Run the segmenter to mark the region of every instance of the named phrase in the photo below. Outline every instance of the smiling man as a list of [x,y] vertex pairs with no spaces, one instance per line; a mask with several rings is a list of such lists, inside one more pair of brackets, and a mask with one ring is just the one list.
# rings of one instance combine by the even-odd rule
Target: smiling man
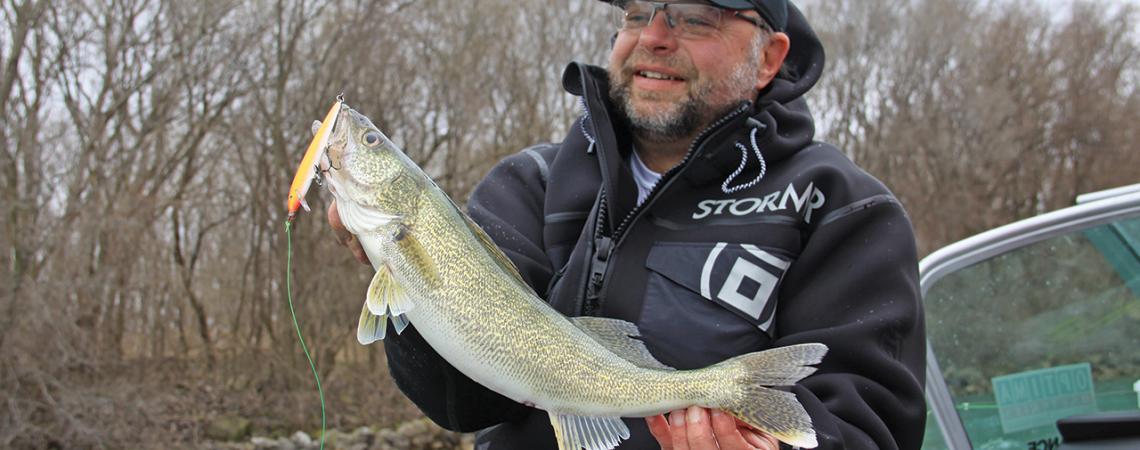
[[[803,96],[819,79],[824,66],[824,50],[800,11],[785,0],[639,1],[613,1],[615,35],[608,69],[574,63],[563,73],[563,87],[582,98],[584,113],[561,143],[536,145],[502,161],[471,195],[469,213],[517,265],[525,280],[556,309],[569,316],[596,315],[635,322],[648,349],[664,364],[683,369],[703,367],[740,354],[798,343],[822,342],[831,349],[815,373],[790,389],[810,414],[822,449],[915,449],[921,445],[924,422],[924,331],[917,284],[917,260],[913,232],[904,209],[890,192],[831,145],[814,141],[814,123]],[[454,369],[428,346],[412,327],[400,335],[390,331],[385,345],[391,372],[400,388],[432,419],[449,429],[480,432],[476,449],[547,449],[556,445],[547,415],[485,389]],[[658,417],[625,420],[633,435],[620,449],[778,449],[774,438],[738,425],[730,415],[695,407]],[[328,215],[339,240],[364,260],[363,253],[341,225],[334,204]]]

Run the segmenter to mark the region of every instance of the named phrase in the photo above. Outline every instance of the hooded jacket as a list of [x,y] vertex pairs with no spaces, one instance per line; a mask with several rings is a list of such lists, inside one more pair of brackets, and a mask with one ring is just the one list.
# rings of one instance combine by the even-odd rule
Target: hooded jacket
[[[648,348],[661,362],[683,370],[707,366],[739,354],[799,343],[820,342],[831,348],[816,373],[791,388],[811,416],[822,449],[919,448],[926,418],[923,398],[925,342],[917,278],[917,257],[912,227],[903,208],[889,190],[830,145],[813,141],[814,125],[803,96],[821,76],[824,59],[822,47],[801,13],[791,6],[787,25],[791,46],[783,72],[753,102],[744,103],[700,134],[682,163],[664,175],[640,206],[628,159],[631,147],[627,126],[609,100],[606,72],[598,67],[572,63],[563,74],[563,87],[582,98],[585,112],[561,143],[533,146],[500,162],[471,194],[468,211],[506,253],[535,291],[563,314],[615,317],[636,323]],[[481,431],[476,449],[535,449],[556,447],[547,413],[518,404],[473,382],[442,359],[411,326],[400,335],[390,330],[385,344],[390,370],[399,388],[434,421],[451,430]],[[658,448],[642,418],[626,419],[632,435],[619,449]]]

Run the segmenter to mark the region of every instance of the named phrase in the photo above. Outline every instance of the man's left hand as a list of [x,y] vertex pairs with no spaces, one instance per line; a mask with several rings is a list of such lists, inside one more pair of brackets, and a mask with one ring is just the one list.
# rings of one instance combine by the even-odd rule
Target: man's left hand
[[761,432],[755,431],[743,424],[738,424],[734,417],[719,410],[711,410],[695,406],[684,410],[680,410],[670,413],[668,419],[663,415],[647,417],[648,428],[664,450],[779,450],[778,441],[773,437]]

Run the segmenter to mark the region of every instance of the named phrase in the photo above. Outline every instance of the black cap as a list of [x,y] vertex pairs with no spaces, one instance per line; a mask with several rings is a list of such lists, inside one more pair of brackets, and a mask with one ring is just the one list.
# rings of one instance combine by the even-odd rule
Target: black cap
[[782,32],[786,30],[788,11],[788,0],[708,0],[709,2],[722,8],[739,10],[748,9],[755,9],[773,30]]

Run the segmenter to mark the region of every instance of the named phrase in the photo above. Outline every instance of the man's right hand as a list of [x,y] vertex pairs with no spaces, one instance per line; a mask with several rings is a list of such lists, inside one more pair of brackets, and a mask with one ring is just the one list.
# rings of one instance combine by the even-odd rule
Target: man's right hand
[[328,210],[327,219],[335,235],[338,244],[347,248],[352,252],[356,260],[365,265],[371,265],[365,252],[360,243],[354,235],[350,233],[341,221],[335,200],[331,202]]
[[648,429],[664,450],[776,450],[780,447],[777,439],[765,433],[753,430],[747,425],[722,411],[693,406],[689,408],[672,412],[667,419],[664,415],[647,417]]

